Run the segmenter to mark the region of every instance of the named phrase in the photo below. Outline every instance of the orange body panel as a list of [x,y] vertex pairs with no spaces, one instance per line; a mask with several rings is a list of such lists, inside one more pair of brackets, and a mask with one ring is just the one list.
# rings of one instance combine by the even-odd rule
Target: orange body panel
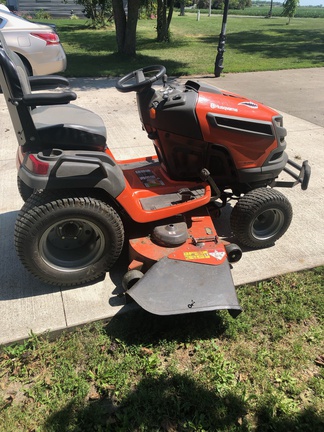
[[[163,219],[201,207],[209,203],[211,196],[211,190],[209,184],[184,181],[182,182],[171,180],[166,174],[159,164],[148,166],[148,170],[154,175],[147,179],[141,179],[140,173],[146,168],[127,168],[127,164],[131,165],[135,162],[141,162],[148,161],[148,158],[139,158],[139,159],[127,161],[118,161],[119,164],[123,164],[123,173],[125,178],[126,186],[124,190],[116,199],[118,202],[135,222],[145,223]],[[177,193],[181,188],[192,188],[196,186],[199,186],[205,189],[204,195],[198,198],[157,209],[148,210],[143,208],[140,200],[143,199],[163,196],[167,194]]]
[[228,148],[237,169],[253,168],[262,166],[262,165],[270,154],[277,146],[277,142],[275,136],[269,136],[247,132],[240,130],[233,130],[214,126],[209,123],[207,119],[207,114],[212,113],[212,114],[246,120],[246,119],[268,122],[272,114],[276,117],[279,113],[257,102],[246,99],[233,93],[227,92],[212,95],[212,100],[210,93],[200,91],[196,108],[196,112],[203,136],[204,141],[214,143]]

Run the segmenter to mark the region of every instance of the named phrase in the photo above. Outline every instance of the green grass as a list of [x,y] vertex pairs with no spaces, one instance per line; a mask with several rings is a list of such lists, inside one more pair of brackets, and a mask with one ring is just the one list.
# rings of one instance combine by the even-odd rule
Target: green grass
[[[119,76],[137,68],[152,64],[165,64],[169,75],[208,75],[213,74],[219,34],[221,27],[221,15],[209,17],[203,14],[198,22],[194,14],[187,14],[184,18],[174,14],[171,25],[172,41],[168,43],[156,43],[156,20],[142,20],[138,21],[137,44],[137,56],[132,59],[119,57],[116,53],[116,41],[114,25],[104,30],[94,30],[87,28],[84,21],[59,20],[55,21],[68,58],[68,67],[66,72],[67,76]],[[286,25],[287,18],[274,18],[270,19],[232,16],[228,18],[226,50],[224,58],[224,72],[239,72],[319,67],[324,65],[323,43],[324,39],[324,24],[321,18],[310,19],[304,18],[292,20],[291,25]]]
[[313,270],[282,276],[257,284],[240,287],[237,292],[244,311],[235,321],[225,311],[170,317],[157,317],[140,310],[116,317],[109,324],[97,323],[62,335],[55,341],[33,335],[24,344],[2,347],[0,354],[0,432],[32,431],[39,432],[148,431],[199,431],[322,432],[324,425],[324,368],[320,361],[324,359],[324,304],[323,283],[324,267]]

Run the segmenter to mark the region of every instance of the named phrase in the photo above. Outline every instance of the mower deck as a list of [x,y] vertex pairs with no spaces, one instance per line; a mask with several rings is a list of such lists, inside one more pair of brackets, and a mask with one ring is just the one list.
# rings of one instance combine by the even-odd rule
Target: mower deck
[[[129,273],[125,275],[130,283],[130,288],[124,287],[129,295],[140,305],[150,312],[161,315],[187,313],[223,309],[228,309],[233,316],[237,316],[241,310],[237,299],[229,264],[227,249],[228,243],[221,241],[218,237],[212,220],[206,207],[179,216],[170,220],[161,221],[159,225],[147,225],[146,234],[137,232],[129,241],[130,260]],[[140,272],[145,273],[142,278]]]
[[242,310],[238,302],[228,261],[226,260],[215,267],[194,262],[174,260],[166,257],[159,261],[131,288],[127,292],[141,307],[150,312],[159,315],[168,315],[198,312],[216,310],[228,310],[230,314],[234,317],[238,316]]

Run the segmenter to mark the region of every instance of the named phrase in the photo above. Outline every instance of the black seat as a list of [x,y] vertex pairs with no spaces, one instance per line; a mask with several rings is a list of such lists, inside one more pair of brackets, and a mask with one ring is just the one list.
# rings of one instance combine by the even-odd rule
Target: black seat
[[33,88],[42,89],[46,86],[51,88],[68,81],[64,78],[55,76],[47,77],[28,77],[24,66],[19,56],[11,51],[6,44],[3,36],[0,31],[0,83],[9,111],[19,145],[23,146],[25,151],[55,148],[63,150],[87,150],[104,151],[106,147],[106,129],[101,117],[89,110],[68,103],[76,98],[76,93],[69,91],[57,93],[32,93]]

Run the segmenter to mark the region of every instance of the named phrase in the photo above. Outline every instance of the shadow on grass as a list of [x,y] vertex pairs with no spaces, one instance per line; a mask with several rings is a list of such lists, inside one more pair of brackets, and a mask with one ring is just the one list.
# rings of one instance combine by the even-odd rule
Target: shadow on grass
[[109,396],[82,404],[72,402],[59,411],[51,415],[46,421],[44,430],[48,432],[60,432],[67,429],[72,432],[113,431],[166,431],[170,432],[181,431],[238,431],[243,432],[253,430],[260,432],[292,432],[296,431],[311,432],[319,432],[323,430],[323,418],[311,408],[300,412],[292,417],[280,412],[274,402],[256,402],[258,408],[254,414],[250,413],[249,402],[232,392],[228,392],[223,397],[185,374],[177,373],[155,377],[145,377],[137,385],[130,389],[127,395],[118,404]]
[[[297,57],[301,60],[307,60],[314,64],[318,65],[324,62],[323,43],[323,32],[290,28],[282,28],[282,24],[272,25],[264,31],[245,31],[233,33],[228,32],[227,41],[228,47],[242,53],[251,55],[257,52],[262,54],[262,56],[270,58],[292,58]],[[216,42],[215,37],[202,37],[202,41],[210,44]],[[271,30],[279,36],[269,34]]]
[[[228,394],[224,397],[219,395],[187,376],[179,373],[175,373],[171,376],[145,377],[139,382],[117,406],[112,398],[105,398],[91,402],[81,408],[71,403],[62,410],[49,417],[46,423],[45,430],[54,432],[63,430],[88,432],[97,430],[118,431],[183,431],[204,430],[208,431],[223,430],[235,430],[239,421],[246,413],[246,406],[240,398],[233,394]],[[240,426],[241,431],[248,430],[244,427]],[[74,427],[67,427],[73,423]]]
[[[127,313],[127,318],[122,314],[118,314],[106,325],[106,334],[112,338],[120,340],[129,345],[140,344],[156,346],[163,340],[170,342],[174,341],[178,343],[183,343],[198,339],[203,340],[220,337],[227,328],[226,319],[232,319],[227,311],[221,312],[206,312],[169,316],[162,316],[154,315],[140,308]],[[224,321],[223,314],[229,315]]]
[[179,60],[169,59],[163,59],[155,56],[138,54],[134,57],[129,57],[123,56],[117,53],[109,53],[100,55],[88,53],[89,54],[76,54],[72,53],[68,55],[68,67],[64,75],[72,77],[93,76],[107,76],[118,77],[137,69],[151,65],[162,64],[175,75],[184,75],[188,64]]
[[[112,30],[102,31],[91,30],[81,26],[77,27],[67,25],[60,28],[60,36],[64,47],[66,43],[68,64],[65,76],[120,76],[133,70],[149,65],[162,63],[169,70],[178,75],[183,74],[188,66],[186,62],[181,61],[180,58],[166,59],[153,54],[155,51],[164,52],[174,47],[178,48],[185,45],[185,41],[180,39],[170,44],[164,43],[157,43],[154,39],[138,36],[137,41],[137,54],[133,57],[125,56],[117,53],[116,36]],[[140,53],[146,50],[152,51],[152,55],[142,54]]]

